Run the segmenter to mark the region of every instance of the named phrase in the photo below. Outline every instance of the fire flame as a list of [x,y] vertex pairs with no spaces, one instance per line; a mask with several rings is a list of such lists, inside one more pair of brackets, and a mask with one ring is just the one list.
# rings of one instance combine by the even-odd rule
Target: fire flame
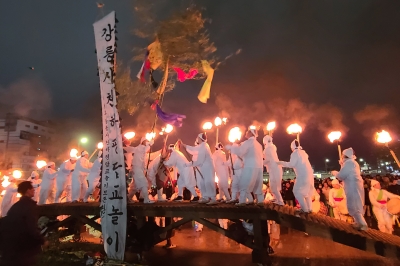
[[1,196],[4,196],[6,191],[7,190],[4,190],[1,192]]
[[377,134],[377,142],[382,143],[387,143],[391,141],[392,139],[390,135],[387,131],[383,130],[380,132],[375,133]]
[[342,135],[340,131],[334,131],[330,132],[328,136],[329,140],[333,143],[335,140],[339,140],[341,136]]
[[297,134],[302,132],[302,127],[296,123],[295,124],[291,124],[287,129],[288,134]]
[[151,133],[146,133],[146,137],[145,135],[146,140],[150,141],[154,139],[156,134],[154,133],[156,132],[149,132]]
[[205,130],[209,130],[212,129],[213,124],[210,122],[205,122],[203,125],[203,129]]
[[103,143],[101,142],[100,141],[97,145],[97,149],[101,150],[102,148],[103,150]]
[[2,183],[2,187],[4,188],[8,187],[11,183],[9,180],[9,177],[8,176],[4,176],[3,179]]
[[167,124],[164,130],[167,134],[171,133],[173,129],[173,126],[169,124]]
[[14,170],[12,174],[12,176],[16,179],[20,179],[22,176],[22,172],[19,170]]
[[222,123],[222,119],[220,117],[216,117],[214,121],[215,126],[220,126]]
[[258,128],[254,125],[252,125],[248,128],[251,130],[253,129],[254,130]]
[[222,118],[222,121],[225,125],[227,122],[227,118]]
[[78,157],[78,150],[73,148],[74,149],[71,149],[70,153],[70,157]]
[[217,175],[215,175],[215,182],[218,183],[219,179]]
[[129,140],[135,137],[135,132],[126,132],[124,135],[125,138]]
[[46,166],[47,164],[47,162],[43,160],[38,160],[36,163],[37,168],[40,169]]
[[267,131],[271,131],[275,129],[276,125],[276,123],[274,120],[273,122],[269,122],[267,125]]
[[229,133],[228,140],[232,143],[233,143],[237,140],[240,140],[242,135],[242,134],[239,127],[235,127],[233,128],[229,131]]

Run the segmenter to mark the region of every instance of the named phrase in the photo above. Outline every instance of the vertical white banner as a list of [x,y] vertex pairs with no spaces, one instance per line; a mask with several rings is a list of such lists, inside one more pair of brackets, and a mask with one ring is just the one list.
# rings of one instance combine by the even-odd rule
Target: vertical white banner
[[124,156],[119,117],[117,106],[115,86],[115,70],[114,66],[115,56],[115,11],[93,24],[94,28],[100,84],[102,111],[103,137],[103,153],[102,168],[101,191],[101,223],[104,247],[108,257],[117,260],[123,260],[125,249],[127,218],[127,212],[126,208],[127,200],[126,189]]

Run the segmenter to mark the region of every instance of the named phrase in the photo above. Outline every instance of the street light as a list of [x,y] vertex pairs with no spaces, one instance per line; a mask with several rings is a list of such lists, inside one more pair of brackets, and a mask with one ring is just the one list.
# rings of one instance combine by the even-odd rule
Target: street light
[[84,137],[80,139],[80,141],[82,144],[86,144],[88,142],[88,138],[86,137]]
[[325,170],[326,174],[328,171],[328,164],[330,160],[329,159],[325,159]]

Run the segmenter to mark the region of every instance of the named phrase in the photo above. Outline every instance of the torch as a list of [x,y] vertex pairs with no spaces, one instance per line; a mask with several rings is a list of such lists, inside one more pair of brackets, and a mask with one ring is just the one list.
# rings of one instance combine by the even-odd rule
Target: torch
[[22,172],[19,170],[14,170],[12,173],[13,178],[18,179],[20,179],[22,176]]
[[390,135],[387,131],[383,130],[381,132],[377,132],[376,135],[377,135],[376,139],[378,143],[383,143],[388,148],[390,152],[397,164],[400,169],[400,163],[397,157],[392,149],[390,149],[388,144],[392,139]]
[[104,143],[100,142],[98,143],[96,148],[90,156],[88,160],[90,161],[90,160],[96,152],[96,151],[104,149],[103,148],[103,144]]
[[328,134],[328,137],[331,143],[334,143],[332,142],[336,141],[338,149],[339,156],[339,160],[341,159],[341,155],[342,155],[341,151],[341,147],[339,143],[339,140],[341,136],[342,135],[340,131],[333,131]]
[[268,135],[270,135],[272,138],[273,130],[274,130],[276,126],[276,122],[274,121],[272,122],[270,122],[268,123],[266,129],[267,127]]
[[211,130],[213,125],[211,122],[206,122],[202,125],[204,126],[202,127],[204,131]]
[[223,125],[222,124],[222,119],[220,117],[216,117],[214,121],[214,125],[216,126],[216,144],[218,144],[219,130],[219,126]]
[[124,135],[125,138],[129,140],[133,139],[135,136],[135,132],[131,132],[133,131],[129,132],[126,132]]
[[43,160],[38,160],[36,163],[36,165],[39,170],[47,165],[47,162]]
[[[241,136],[242,134],[239,127],[233,127],[229,132],[228,140],[233,144],[236,141],[241,139]],[[234,170],[232,156],[230,151],[230,159],[232,167],[232,173],[235,174]]]
[[73,157],[78,158],[78,150],[73,148],[74,149],[71,149],[70,153],[70,157]]
[[287,129],[288,134],[296,134],[297,136],[297,140],[299,143],[300,145],[300,134],[302,131],[302,127],[296,123],[295,124],[291,124]]
[[[148,132],[150,133],[146,133],[145,137],[149,142],[154,139],[156,134],[154,133],[156,132]],[[151,148],[150,146],[149,157],[148,155],[148,160],[146,168],[146,172],[147,172],[151,157]],[[146,174],[147,176],[147,173]]]
[[166,126],[162,128],[161,132],[158,134],[162,135],[166,134],[166,137],[164,141],[164,145],[166,145],[168,139],[169,133],[171,133],[173,129],[173,126],[169,124],[166,125]]

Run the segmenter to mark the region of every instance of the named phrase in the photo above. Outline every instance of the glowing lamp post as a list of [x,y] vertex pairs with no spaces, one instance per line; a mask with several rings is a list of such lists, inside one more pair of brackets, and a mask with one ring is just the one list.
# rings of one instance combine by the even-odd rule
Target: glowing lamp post
[[380,143],[385,144],[385,145],[389,150],[391,154],[399,168],[400,168],[400,162],[392,149],[390,149],[388,143],[393,140],[392,139],[390,135],[387,131],[383,130],[381,132],[377,132],[376,135],[376,139],[378,143]]
[[274,121],[272,122],[270,122],[268,123],[266,129],[267,127],[268,135],[270,135],[272,138],[273,130],[274,130],[276,126],[276,122]]
[[288,134],[296,134],[297,136],[297,140],[299,143],[300,145],[300,134],[302,131],[302,127],[296,123],[295,124],[291,124],[287,129]]
[[342,135],[340,131],[333,131],[328,134],[328,137],[331,143],[334,143],[336,141],[338,147],[339,159],[340,161],[341,157],[341,147],[339,143],[339,141],[341,137],[341,135]]

